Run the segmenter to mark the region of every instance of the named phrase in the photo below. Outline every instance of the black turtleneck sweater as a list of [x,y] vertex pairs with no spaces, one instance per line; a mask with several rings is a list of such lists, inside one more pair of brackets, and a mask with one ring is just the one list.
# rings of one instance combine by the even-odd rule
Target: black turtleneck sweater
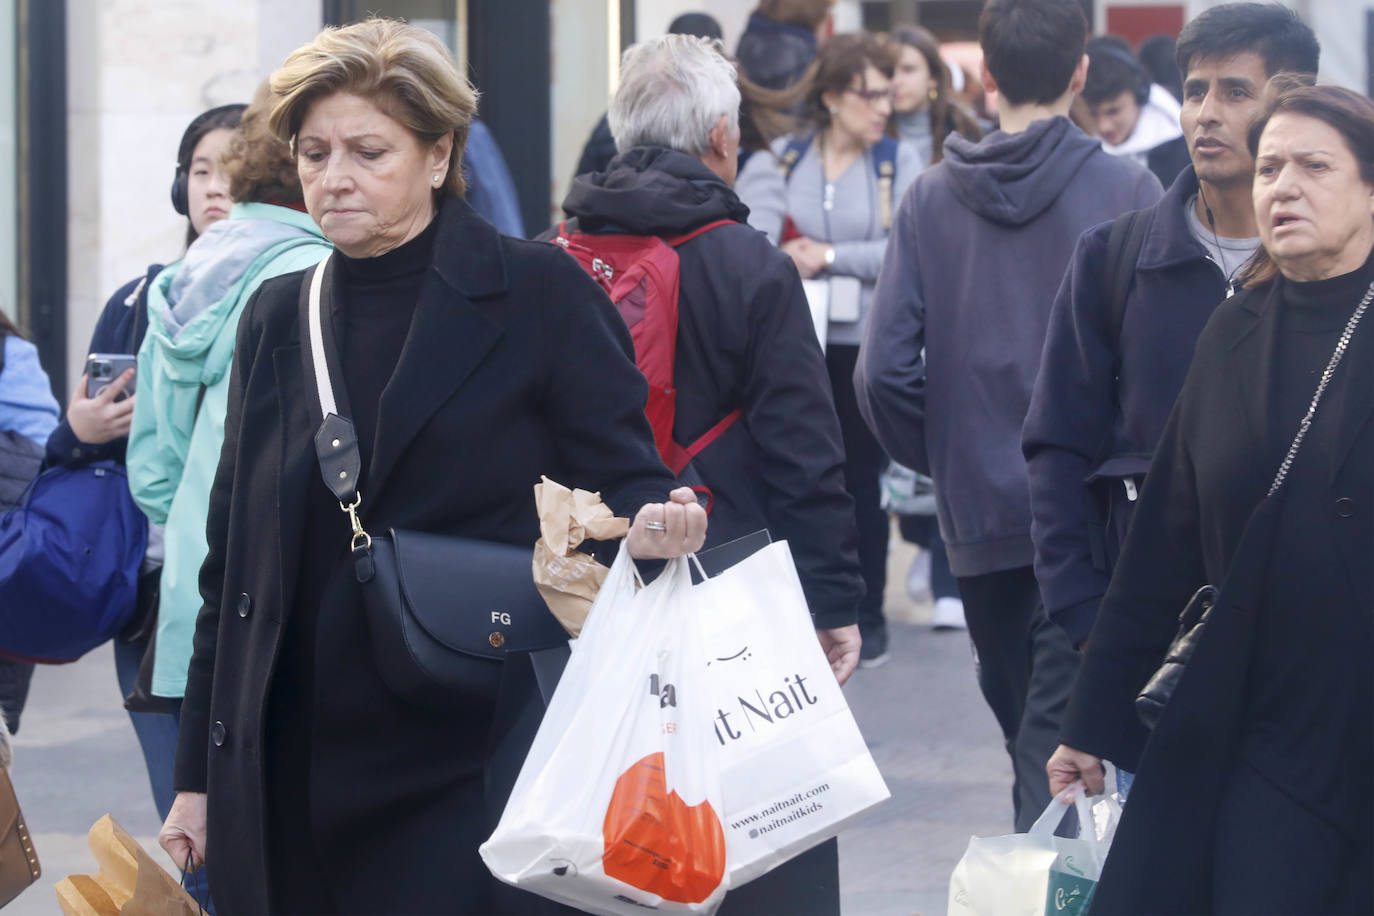
[[367,485],[367,474],[376,434],[379,399],[398,362],[416,308],[421,282],[429,267],[438,223],[436,218],[418,236],[379,257],[354,259],[337,252],[339,289],[331,315],[345,371],[345,380],[364,467],[361,488]]
[[[1302,803],[1336,824],[1354,832],[1369,821],[1368,773],[1374,762],[1374,737],[1369,726],[1374,710],[1374,683],[1367,669],[1374,636],[1374,608],[1313,601],[1314,585],[1348,576],[1337,547],[1309,525],[1315,511],[1329,511],[1331,463],[1337,428],[1332,396],[1349,384],[1351,364],[1374,358],[1374,315],[1366,313],[1331,381],[1283,487],[1281,512],[1262,608],[1257,618],[1247,691],[1250,703],[1243,754],[1251,765],[1279,785],[1302,792]],[[1374,256],[1356,271],[1325,280],[1301,283],[1279,278],[1279,331],[1273,357],[1266,476],[1276,472],[1293,439],[1345,325],[1374,280]]]
[[[362,721],[367,700],[340,688],[332,668],[363,660],[352,657],[368,651],[362,621],[337,619],[341,609],[356,606],[341,599],[340,589],[356,589],[348,562],[349,523],[318,473],[311,474],[298,578],[271,690],[267,744],[272,839],[276,855],[297,857],[304,875],[316,867],[306,825],[311,824],[308,792],[311,754],[320,748],[320,720],[332,722],[347,716],[351,704]],[[414,238],[380,257],[355,259],[336,251],[337,281],[330,314],[362,460],[362,518],[368,523],[368,468],[375,445],[380,398],[397,365],[416,310],[422,281],[429,269],[438,219]],[[278,902],[287,912],[307,902],[290,896]],[[335,684],[335,689],[317,690],[321,681]],[[310,893],[322,894],[322,880]]]

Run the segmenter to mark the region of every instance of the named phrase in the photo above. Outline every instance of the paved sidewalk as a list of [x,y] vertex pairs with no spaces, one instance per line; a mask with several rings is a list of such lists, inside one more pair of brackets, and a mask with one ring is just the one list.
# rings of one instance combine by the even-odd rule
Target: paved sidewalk
[[971,835],[997,835],[1011,832],[1011,769],[996,722],[977,689],[969,640],[965,631],[935,632],[929,626],[929,602],[913,602],[905,595],[904,582],[913,549],[894,536],[886,603],[891,639],[891,660],[880,668],[857,671],[845,693],[893,798],[840,838],[842,906],[846,916],[942,916],[946,912],[948,879]]
[[[904,574],[912,552],[909,546],[895,543],[888,593],[893,657],[884,667],[858,672],[845,692],[894,797],[840,839],[842,894],[845,916],[942,916],[949,874],[972,834],[998,834],[1010,831],[1010,770],[993,717],[978,695],[967,637],[963,632],[934,633],[928,626],[929,603],[912,603],[903,592]],[[42,878],[5,909],[5,916],[47,916],[59,912],[52,886],[65,875],[97,870],[85,840],[90,826],[107,811],[162,861],[155,839],[158,824],[136,739],[117,695],[111,648],[104,647],[74,665],[38,668],[15,748],[14,782],[43,867]]]

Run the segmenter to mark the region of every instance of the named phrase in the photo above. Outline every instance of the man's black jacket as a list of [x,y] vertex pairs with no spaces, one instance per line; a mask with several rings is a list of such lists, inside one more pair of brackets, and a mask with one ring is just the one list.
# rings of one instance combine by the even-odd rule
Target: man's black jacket
[[1134,507],[1123,479],[1139,488],[1188,370],[1198,335],[1227,292],[1223,273],[1189,231],[1184,208],[1199,188],[1192,166],[1183,171],[1158,204],[1149,209],[1149,222],[1117,338],[1107,296],[1106,251],[1111,222],[1099,225],[1082,234],[1051,312],[1044,352],[1023,430],[1023,451],[1028,463],[1036,573],[1049,616],[1065,628],[1076,645],[1088,636]]
[[674,435],[678,444],[690,444],[737,407],[744,417],[695,459],[693,466],[716,497],[708,527],[708,548],[763,528],[789,542],[816,627],[831,628],[852,624],[864,588],[858,565],[854,509],[843,480],[844,449],[824,361],[798,275],[790,259],[744,222],[748,211],[731,189],[697,159],[666,148],[639,146],[615,158],[606,172],[577,177],[563,207],[582,232],[677,236],[722,218],[738,223],[715,228],[680,246],[679,326],[674,377],[678,391]]

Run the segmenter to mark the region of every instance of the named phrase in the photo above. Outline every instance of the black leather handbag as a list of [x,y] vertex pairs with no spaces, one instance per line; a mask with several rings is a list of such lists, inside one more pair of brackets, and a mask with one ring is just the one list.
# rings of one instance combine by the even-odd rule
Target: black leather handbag
[[[1219,590],[1209,584],[1197,591],[1181,613],[1179,632],[1171,643],[1161,666],[1152,676],[1134,702],[1137,715],[1147,728],[1154,729],[1177,687],[1196,646],[1204,634],[1208,615],[1220,598]],[[1266,495],[1266,500],[1274,497],[1280,490],[1316,415],[1317,407],[1347,348],[1354,331],[1374,297],[1374,283],[1369,289],[1352,314],[1321,377],[1308,409]],[[1235,569],[1239,566],[1233,557],[1230,568]],[[1247,541],[1243,533],[1241,540],[1242,545]]]
[[[510,653],[546,649],[565,644],[569,638],[536,589],[532,575],[533,548],[425,532],[390,529],[385,536],[370,536],[358,516],[362,498],[356,487],[362,470],[356,434],[346,403],[337,402],[332,370],[339,366],[338,353],[322,302],[327,299],[329,256],[308,273],[301,296],[301,326],[309,329],[308,376],[315,379],[322,420],[314,442],[324,480],[352,524],[352,557],[378,669],[387,686],[402,699],[422,707],[449,708],[496,689],[501,661]],[[347,397],[341,385],[337,396]]]
[[1197,591],[1181,613],[1178,633],[1169,647],[1163,664],[1152,676],[1135,701],[1136,714],[1148,728],[1153,729],[1174,692],[1202,634],[1207,615],[1215,604],[1218,591],[1214,586],[1206,585]]

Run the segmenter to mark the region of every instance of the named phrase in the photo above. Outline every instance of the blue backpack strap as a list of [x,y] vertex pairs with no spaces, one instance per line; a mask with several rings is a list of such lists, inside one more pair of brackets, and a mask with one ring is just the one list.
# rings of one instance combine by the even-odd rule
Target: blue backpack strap
[[893,215],[896,161],[899,147],[897,139],[884,135],[872,148],[874,168],[878,183],[878,199],[881,225],[885,232],[891,229]]
[[790,137],[779,161],[779,166],[785,181],[789,180],[792,172],[796,164],[809,148],[815,137],[814,131],[803,134],[795,134]]

